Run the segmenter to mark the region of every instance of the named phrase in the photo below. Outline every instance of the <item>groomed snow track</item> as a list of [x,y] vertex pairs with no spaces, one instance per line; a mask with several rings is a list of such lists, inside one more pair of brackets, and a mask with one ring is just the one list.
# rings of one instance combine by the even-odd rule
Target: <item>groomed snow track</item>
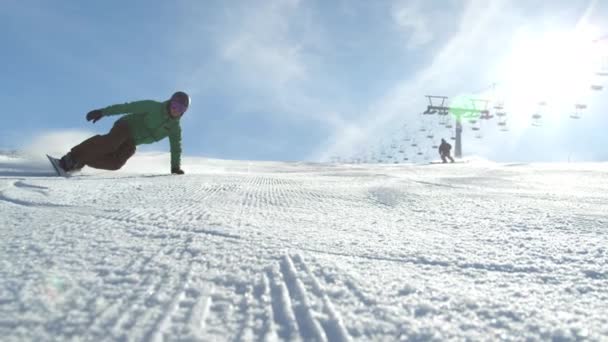
[[604,164],[557,165],[505,165],[485,163],[418,166],[348,166],[340,165],[201,161],[185,176],[137,173],[86,173],[65,180],[16,166],[0,168],[0,335],[3,341],[82,340],[200,341],[223,340],[265,341],[438,340],[526,340],[608,340],[608,167]]

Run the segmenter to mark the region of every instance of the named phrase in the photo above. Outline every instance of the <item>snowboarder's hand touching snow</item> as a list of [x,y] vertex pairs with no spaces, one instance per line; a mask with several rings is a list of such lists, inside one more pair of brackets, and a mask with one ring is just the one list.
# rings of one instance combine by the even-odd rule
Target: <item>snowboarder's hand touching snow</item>
[[86,116],[87,121],[93,121],[93,123],[97,122],[99,120],[103,117],[103,112],[100,110],[92,110],[94,111],[90,111]]

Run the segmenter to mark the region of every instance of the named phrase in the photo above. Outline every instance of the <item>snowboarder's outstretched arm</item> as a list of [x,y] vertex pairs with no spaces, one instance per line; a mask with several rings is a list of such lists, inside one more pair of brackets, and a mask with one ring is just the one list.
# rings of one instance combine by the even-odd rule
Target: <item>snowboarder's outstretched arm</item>
[[103,116],[108,116],[120,114],[130,114],[145,113],[154,109],[155,106],[157,106],[157,102],[149,100],[144,100],[142,101],[138,101],[121,104],[112,105],[101,109]]
[[155,102],[148,100],[139,101],[109,106],[102,109],[98,109],[90,111],[86,116],[87,121],[92,121],[95,123],[105,116],[108,116],[120,114],[141,114],[145,113],[151,109],[151,106],[154,106]]
[[182,135],[181,126],[177,125],[169,134],[170,149],[171,155],[171,172],[174,174],[181,174],[185,173],[181,170],[181,162],[182,144],[181,146]]

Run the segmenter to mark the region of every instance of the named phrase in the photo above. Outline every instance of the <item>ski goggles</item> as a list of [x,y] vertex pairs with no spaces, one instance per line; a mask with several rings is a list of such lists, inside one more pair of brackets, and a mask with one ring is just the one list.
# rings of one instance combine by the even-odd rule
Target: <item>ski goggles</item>
[[176,112],[180,114],[180,115],[185,113],[188,108],[187,106],[183,104],[176,101],[171,101],[170,104],[170,109],[174,112]]

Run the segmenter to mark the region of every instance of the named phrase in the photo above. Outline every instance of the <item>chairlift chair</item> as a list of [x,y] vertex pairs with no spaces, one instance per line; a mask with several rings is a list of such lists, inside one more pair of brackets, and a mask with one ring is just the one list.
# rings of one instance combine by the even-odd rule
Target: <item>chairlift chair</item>
[[604,89],[603,85],[600,85],[595,84],[591,85],[591,90],[598,91],[600,91]]

